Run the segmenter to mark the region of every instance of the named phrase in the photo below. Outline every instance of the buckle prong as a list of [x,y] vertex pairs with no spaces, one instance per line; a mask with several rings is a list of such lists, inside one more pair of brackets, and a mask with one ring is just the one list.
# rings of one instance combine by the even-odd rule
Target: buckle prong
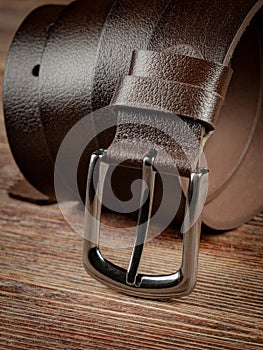
[[[103,150],[99,150],[92,155],[88,174],[85,217],[85,233],[83,253],[83,261],[87,272],[100,281],[109,286],[114,288],[119,291],[131,295],[154,299],[162,298],[180,297],[189,294],[193,289],[195,285],[197,277],[197,271],[198,255],[201,227],[201,221],[200,216],[201,212],[200,205],[203,201],[207,182],[208,169],[204,168],[197,168],[191,175],[186,203],[185,216],[182,227],[183,237],[183,253],[181,266],[179,270],[169,275],[149,275],[139,274],[138,270],[150,223],[152,203],[153,199],[155,178],[154,161],[156,153],[152,151],[147,154],[143,161],[143,180],[141,192],[140,205],[135,242],[131,256],[128,269],[126,270],[112,263],[104,258],[101,253],[99,247],[100,226],[102,194],[107,170],[107,163],[104,161],[107,151]],[[98,171],[98,176],[94,176],[95,171]]]
[[135,242],[129,265],[127,272],[126,279],[127,284],[132,285],[136,285],[136,279],[139,266],[150,223],[152,208],[153,196],[154,194],[155,176],[156,173],[153,167],[154,161],[156,155],[156,151],[151,151],[144,157],[143,164],[143,181],[142,185],[141,194],[140,206],[137,225],[136,236]]

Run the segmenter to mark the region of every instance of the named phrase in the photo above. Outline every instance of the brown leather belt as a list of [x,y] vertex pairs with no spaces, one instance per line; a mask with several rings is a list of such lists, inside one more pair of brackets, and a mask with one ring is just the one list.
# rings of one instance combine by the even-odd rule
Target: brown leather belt
[[[63,140],[71,128],[88,113],[110,105],[117,115],[117,127],[99,135],[88,146],[79,164],[78,181],[79,190],[84,200],[85,196],[88,161],[91,157],[89,176],[96,162],[121,163],[113,185],[116,195],[123,200],[128,199],[127,184],[137,178],[144,160],[143,176],[147,176],[149,188],[154,182],[154,167],[163,173],[168,182],[176,169],[181,177],[191,178],[192,183],[198,182],[204,174],[200,169],[200,154],[204,150],[209,170],[209,190],[202,216],[203,223],[213,229],[222,230],[234,228],[249,220],[263,208],[262,161],[263,138],[262,97],[262,21],[263,13],[261,9],[263,1],[242,0],[237,2],[209,0],[199,1],[178,0],[168,1],[108,0],[93,2],[79,0],[66,7],[52,6],[43,7],[30,14],[20,28],[11,47],[5,74],[4,105],[7,132],[14,157],[26,179],[52,201],[55,197],[53,176],[56,157]],[[196,265],[186,267],[197,257],[185,258],[181,270],[171,277],[164,276],[158,279],[142,276],[137,273],[144,242],[135,245],[128,273],[103,259],[96,244],[90,244],[86,242],[84,260],[87,270],[96,277],[124,292],[147,297],[181,296],[190,292],[194,285]],[[154,194],[148,194],[148,206],[153,203],[154,212],[162,199],[162,182],[157,175]],[[37,201],[41,200],[41,196],[27,194],[28,188],[23,190],[20,185],[18,196]],[[146,216],[146,223],[150,218],[150,209],[142,206],[138,216]],[[96,201],[94,197],[88,195],[87,204],[92,212]],[[185,214],[182,210],[175,214],[175,221],[181,223]],[[188,199],[183,197],[181,208],[188,205]],[[90,125],[96,130],[96,120],[90,119]],[[198,236],[196,225],[188,238],[194,235]],[[198,247],[198,242],[186,242],[189,248],[192,244]],[[91,156],[99,148],[107,149],[106,153],[100,151]],[[137,232],[137,240],[140,235],[145,238],[145,232]],[[174,192],[168,202],[173,206]],[[191,188],[191,197],[196,192]],[[105,269],[111,272],[105,275]]]

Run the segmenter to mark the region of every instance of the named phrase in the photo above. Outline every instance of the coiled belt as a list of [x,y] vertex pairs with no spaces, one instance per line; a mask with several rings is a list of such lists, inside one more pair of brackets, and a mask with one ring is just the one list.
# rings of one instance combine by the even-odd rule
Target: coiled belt
[[[142,190],[136,239],[128,272],[103,259],[98,246],[99,228],[88,222],[87,230],[97,237],[94,244],[85,235],[84,262],[89,272],[101,280],[124,292],[145,297],[181,296],[189,293],[195,284],[200,230],[198,220],[184,234],[184,254],[181,269],[171,276],[147,276],[137,273],[151,215],[151,207],[157,207],[162,187],[157,177],[155,185],[156,168],[168,178],[173,176],[175,167],[180,176],[190,179],[188,194],[182,202],[188,210],[175,213],[175,221],[180,222],[195,217],[203,186],[207,178],[207,170],[200,165],[200,155],[204,149],[209,171],[209,190],[202,216],[203,223],[213,229],[224,230],[238,227],[263,209],[262,159],[263,139],[262,96],[262,1],[190,1],[186,0],[160,1],[83,1],[79,0],[65,7],[47,6],[38,9],[29,15],[18,31],[11,47],[5,73],[4,88],[4,108],[7,132],[12,152],[19,167],[30,184],[45,195],[38,194],[28,185],[15,188],[12,194],[35,202],[50,202],[56,199],[53,178],[55,161],[62,142],[69,130],[88,113],[110,105],[117,115],[117,127],[98,136],[89,144],[79,165],[78,185],[82,198],[86,197],[88,209],[96,219],[100,218],[100,206],[95,191],[102,191],[103,177],[93,184],[93,172],[96,165],[122,163],[118,170],[115,191],[120,198],[125,198],[127,183],[133,180],[137,169],[142,171],[146,186]],[[91,120],[92,127],[96,130],[96,121]],[[174,193],[171,193],[170,203],[174,201]],[[88,176],[88,191],[85,197]]]

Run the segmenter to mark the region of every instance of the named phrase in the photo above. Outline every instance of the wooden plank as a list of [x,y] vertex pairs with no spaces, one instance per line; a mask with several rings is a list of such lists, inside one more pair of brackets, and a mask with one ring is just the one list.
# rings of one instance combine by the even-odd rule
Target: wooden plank
[[[220,235],[206,234],[202,236],[200,251],[199,278],[196,289],[190,297],[179,300],[160,302],[139,299],[118,294],[97,282],[85,273],[81,260],[82,237],[72,231],[65,222],[57,205],[42,208],[10,199],[6,191],[20,176],[9,150],[3,125],[3,114],[1,108],[0,127],[0,268],[0,349],[167,349],[263,349],[262,284],[263,280],[262,253],[263,215],[257,216],[250,222],[237,230]],[[0,63],[1,81],[6,52],[17,27],[26,14],[33,8],[50,1],[32,0],[0,0],[0,30],[1,36]],[[146,250],[143,269],[149,270],[153,264],[156,272],[172,268],[179,263],[180,241],[173,229],[168,229],[163,235],[150,243]],[[116,220],[122,220],[124,229],[117,232],[113,229],[109,229],[104,238],[113,242],[125,238],[125,227],[135,224],[131,219],[105,214],[102,220],[109,225],[114,226]],[[128,249],[115,250],[104,247],[104,252],[120,265],[127,265]],[[57,0],[56,3],[65,3]]]

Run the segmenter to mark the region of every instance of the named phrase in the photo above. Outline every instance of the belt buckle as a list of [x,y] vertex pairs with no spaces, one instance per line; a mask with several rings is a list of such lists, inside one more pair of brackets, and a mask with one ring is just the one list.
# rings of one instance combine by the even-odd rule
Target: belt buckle
[[[126,270],[112,263],[104,258],[101,253],[99,247],[101,209],[102,205],[101,202],[102,194],[106,172],[101,165],[105,159],[107,151],[101,149],[92,154],[88,174],[85,215],[85,234],[83,252],[83,260],[84,266],[88,273],[101,282],[120,292],[134,296],[152,299],[160,299],[180,297],[190,294],[196,284],[199,246],[201,229],[201,223],[200,214],[193,225],[183,233],[183,249],[181,266],[178,271],[169,275],[151,275],[139,274],[138,270],[150,222],[155,180],[154,160],[156,155],[155,151],[151,151],[143,158],[143,183],[141,193],[141,203],[144,203],[140,207],[135,242],[128,269]],[[198,206],[204,193],[204,184],[206,179],[207,182],[208,169],[199,167],[191,174],[186,205],[184,222],[182,226],[186,227],[196,216],[198,212]],[[100,174],[94,180],[94,170],[97,166]]]

